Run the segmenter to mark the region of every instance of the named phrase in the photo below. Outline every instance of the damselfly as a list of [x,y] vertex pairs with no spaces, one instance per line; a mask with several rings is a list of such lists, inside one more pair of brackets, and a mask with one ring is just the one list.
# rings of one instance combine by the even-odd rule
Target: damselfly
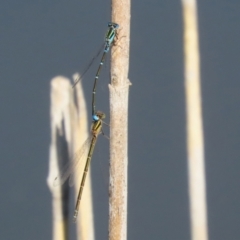
[[97,139],[99,133],[103,133],[102,130],[103,119],[105,118],[105,114],[99,111],[94,114],[93,121],[91,128],[91,134],[87,140],[85,142],[80,150],[75,155],[72,161],[70,161],[60,170],[60,174],[54,180],[54,184],[55,186],[61,184],[63,184],[69,177],[70,184],[71,186],[74,180],[72,175],[79,164],[79,163],[84,160],[82,158],[87,147],[88,151],[88,152],[85,165],[83,172],[79,191],[75,208],[74,217],[73,221],[75,222],[78,214],[81,199],[84,186],[89,167],[92,156]]
[[[99,77],[101,69],[104,63],[106,55],[109,51],[114,42],[115,37],[117,36],[117,32],[116,31],[119,27],[120,26],[116,23],[110,22],[108,24],[108,30],[106,34],[104,46],[104,49],[102,57],[96,74],[95,77],[92,94],[92,116],[96,115],[95,114],[95,101],[96,87],[97,81]],[[86,73],[90,66],[92,62],[91,60],[91,62],[86,69],[81,77]],[[80,78],[78,78],[73,85],[73,88],[80,80]]]
[[101,69],[105,59],[106,54],[109,50],[113,43],[114,39],[116,35],[116,30],[119,26],[119,25],[115,23],[109,22],[108,25],[109,29],[106,35],[105,44],[104,52],[103,53],[100,64],[99,65],[95,78],[94,83],[92,94],[92,115],[95,115],[95,101],[96,87],[97,81],[99,77]]

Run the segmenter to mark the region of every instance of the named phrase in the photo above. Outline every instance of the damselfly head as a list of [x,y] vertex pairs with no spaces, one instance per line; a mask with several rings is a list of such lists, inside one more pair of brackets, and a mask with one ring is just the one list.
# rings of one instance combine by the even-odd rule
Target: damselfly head
[[98,112],[97,110],[96,115],[99,119],[104,119],[106,116],[103,112],[99,111]]
[[119,25],[117,23],[109,22],[108,25],[108,27],[113,27],[111,28],[118,29],[119,27]]

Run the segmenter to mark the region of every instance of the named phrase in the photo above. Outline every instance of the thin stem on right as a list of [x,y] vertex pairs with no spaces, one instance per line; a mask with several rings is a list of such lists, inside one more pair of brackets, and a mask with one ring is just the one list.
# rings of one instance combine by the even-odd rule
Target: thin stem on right
[[188,165],[188,176],[190,204],[191,237],[192,240],[208,240],[207,215],[205,172],[204,153],[203,121],[202,119],[201,96],[200,69],[200,61],[199,46],[198,33],[197,10],[197,5],[196,0],[182,0],[184,32],[184,47],[185,69],[186,114],[187,124],[187,143]]

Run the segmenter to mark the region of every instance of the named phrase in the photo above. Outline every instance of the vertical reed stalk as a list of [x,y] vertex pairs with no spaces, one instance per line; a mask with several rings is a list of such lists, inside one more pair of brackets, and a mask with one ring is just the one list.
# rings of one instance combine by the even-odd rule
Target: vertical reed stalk
[[109,240],[125,240],[127,236],[127,185],[128,147],[128,101],[129,87],[130,83],[128,79],[129,61],[130,26],[130,0],[112,0],[112,21],[119,24],[120,28],[118,31],[118,36],[115,47],[113,47],[111,61],[111,84],[109,84],[110,96],[110,181],[109,192],[110,196],[109,209]]
[[183,15],[184,23],[184,46],[185,68],[185,81],[186,103],[187,133],[187,143],[188,165],[190,208],[191,231],[192,239],[195,240],[208,240],[207,217],[205,172],[204,155],[203,125],[201,103],[201,94],[200,71],[200,62],[198,36],[197,7],[196,0],[182,0]]
[[[79,83],[75,88],[77,103],[77,107],[74,100],[74,92],[68,79],[61,77],[55,77],[51,82],[51,104],[50,108],[51,120],[51,139],[49,163],[49,173],[47,181],[49,187],[52,194],[53,218],[53,240],[64,240],[68,239],[68,217],[72,225],[73,212],[68,213],[69,205],[68,186],[53,186],[54,178],[59,175],[59,168],[65,163],[70,160],[74,153],[78,150],[82,143],[86,140],[88,132],[87,129],[87,114],[83,92]],[[91,186],[89,175],[88,175],[80,209],[80,215],[77,224],[77,238],[83,240],[94,240],[94,227],[93,220],[92,203],[90,186]],[[79,190],[79,180],[77,176],[75,187],[76,185],[75,193]]]
[[[93,203],[92,196],[91,173],[91,166],[87,175],[87,176],[81,201],[79,215],[76,223],[77,225],[77,238],[80,240],[95,240],[94,228],[94,224]],[[78,110],[77,121],[76,120],[77,125],[74,129],[75,137],[74,143],[75,149],[74,153],[78,151],[87,138],[89,134],[90,128],[88,124],[87,117],[88,112],[86,108],[86,103],[81,83],[81,80],[75,87],[77,99],[78,106]],[[76,181],[75,188],[75,200],[76,200],[80,186],[80,182],[82,177],[82,169],[81,174],[75,173],[75,180]],[[79,77],[74,76],[73,79],[77,79]],[[84,161],[87,159],[81,159]]]

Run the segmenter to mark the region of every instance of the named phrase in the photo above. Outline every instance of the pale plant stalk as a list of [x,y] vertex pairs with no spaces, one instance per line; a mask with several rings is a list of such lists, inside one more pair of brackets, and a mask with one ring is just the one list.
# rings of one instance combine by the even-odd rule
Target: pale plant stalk
[[[80,207],[79,215],[76,223],[77,225],[77,238],[80,240],[95,240],[94,229],[94,225],[93,202],[92,196],[91,177],[91,166],[87,175],[87,176],[82,197]],[[87,119],[87,114],[86,103],[83,92],[82,86],[80,80],[80,83],[76,85],[77,100],[79,105],[78,116],[78,122],[77,120],[78,125],[75,132],[75,150],[74,152],[78,151],[79,147],[81,147],[83,143],[89,135],[90,130]],[[81,174],[75,174],[76,178],[75,189],[75,200],[77,196],[80,186]],[[74,75],[73,79],[77,79],[78,77]],[[86,159],[82,159],[85,163]]]
[[207,215],[206,192],[206,182],[204,156],[204,149],[203,126],[201,103],[200,64],[197,14],[197,5],[196,0],[182,0],[184,31],[184,46],[185,68],[185,81],[186,103],[187,133],[187,143],[188,165],[188,178],[189,186],[190,208],[191,234],[193,240],[208,240]]
[[[51,139],[49,165],[49,173],[47,181],[49,187],[52,194],[53,218],[53,240],[68,240],[68,224],[73,224],[72,222],[73,212],[67,212],[68,208],[63,211],[64,204],[67,204],[63,192],[62,186],[53,186],[54,179],[59,173],[58,163],[62,161],[62,160],[69,161],[71,156],[75,153],[80,146],[87,137],[87,116],[84,96],[80,85],[76,86],[75,92],[76,91],[78,106],[75,105],[73,91],[70,81],[63,77],[55,77],[51,82],[51,105],[50,109],[51,119]],[[85,189],[85,195],[83,195],[82,203],[84,211],[80,211],[80,215],[78,220],[83,219],[85,221],[77,221],[77,232],[78,230],[77,238],[83,240],[94,240],[94,231],[91,194],[90,185],[90,179],[88,179]],[[79,180],[76,178],[77,184],[75,184],[77,193],[79,187]],[[59,141],[65,142],[66,148],[62,149],[63,145]]]
[[112,50],[111,65],[111,84],[109,84],[110,96],[110,181],[109,192],[110,196],[109,203],[109,240],[125,240],[127,236],[127,186],[128,178],[127,174],[128,160],[128,99],[130,82],[128,78],[129,64],[129,53],[130,31],[130,0],[112,0],[112,21],[120,25],[120,29],[118,31],[118,37],[116,43]]
[[[70,103],[69,100],[69,84],[67,79],[61,77],[57,77],[51,80],[51,91],[50,95],[51,101],[50,109],[51,123],[51,141],[50,146],[49,169],[49,174],[47,180],[48,185],[50,190],[52,194],[53,220],[53,240],[67,240],[68,225],[64,209],[64,204],[67,204],[67,199],[66,195],[62,194],[62,190],[61,186],[53,186],[54,179],[58,174],[58,163],[68,157],[67,148],[70,144],[72,138],[70,129],[69,108]],[[65,130],[62,123],[64,122]]]

